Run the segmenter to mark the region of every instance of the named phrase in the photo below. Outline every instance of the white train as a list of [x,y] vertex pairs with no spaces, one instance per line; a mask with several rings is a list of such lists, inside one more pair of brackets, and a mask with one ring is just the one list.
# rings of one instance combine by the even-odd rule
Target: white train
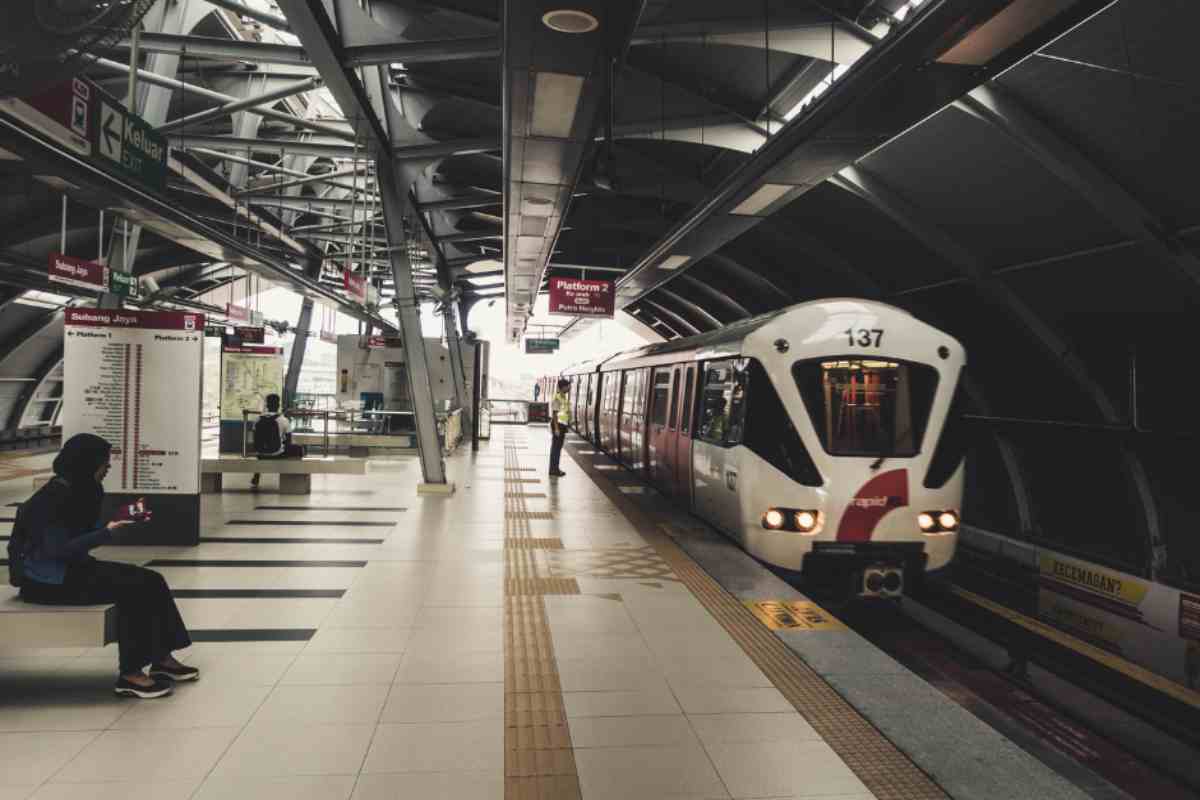
[[765,562],[801,573],[806,585],[825,585],[842,594],[897,596],[921,574],[948,566],[956,549],[964,476],[962,438],[951,406],[965,361],[963,346],[952,337],[889,305],[856,299],[833,299],[805,303],[739,322],[710,333],[649,346],[567,369],[576,431]]

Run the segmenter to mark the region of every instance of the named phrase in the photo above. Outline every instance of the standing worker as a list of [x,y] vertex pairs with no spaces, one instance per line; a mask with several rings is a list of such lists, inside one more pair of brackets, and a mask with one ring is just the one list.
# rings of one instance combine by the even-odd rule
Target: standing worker
[[536,382],[533,391],[533,399],[535,403],[538,402],[540,396],[541,388],[540,382]]
[[553,396],[551,404],[551,419],[552,443],[550,456],[549,475],[555,477],[560,477],[566,475],[560,468],[560,458],[566,435],[571,419],[569,396],[570,381],[564,378],[559,380],[557,384],[557,390]]

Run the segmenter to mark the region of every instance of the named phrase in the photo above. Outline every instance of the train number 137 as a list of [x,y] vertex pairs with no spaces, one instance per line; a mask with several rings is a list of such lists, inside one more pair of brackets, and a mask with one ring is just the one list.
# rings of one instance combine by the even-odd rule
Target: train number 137
[[848,328],[843,332],[848,338],[849,346],[874,347],[880,347],[884,331],[883,329]]

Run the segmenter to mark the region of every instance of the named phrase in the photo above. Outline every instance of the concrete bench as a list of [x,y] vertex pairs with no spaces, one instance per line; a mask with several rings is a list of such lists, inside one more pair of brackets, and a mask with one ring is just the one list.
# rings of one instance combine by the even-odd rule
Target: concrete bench
[[[366,457],[371,449],[411,449],[415,447],[412,434],[395,434],[391,435],[362,433],[339,432],[329,434],[328,439],[330,448],[347,448],[351,457]],[[323,432],[304,432],[291,434],[292,443],[309,447],[323,447],[326,441]]]
[[311,475],[318,474],[366,475],[366,460],[359,458],[335,458],[271,459],[261,460],[253,458],[230,457],[226,458],[204,458],[201,464],[201,489],[203,493],[219,493],[222,489],[222,475],[228,473],[252,474],[257,473],[280,475],[280,494],[311,494]]
[[15,590],[0,593],[0,652],[11,649],[101,647],[117,640],[117,613],[115,605],[69,606],[57,606],[30,604],[19,599]]

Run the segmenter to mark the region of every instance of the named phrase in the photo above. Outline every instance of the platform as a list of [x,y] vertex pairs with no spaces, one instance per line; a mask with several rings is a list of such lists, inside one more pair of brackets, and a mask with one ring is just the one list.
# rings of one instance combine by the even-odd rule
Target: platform
[[[572,439],[561,480],[545,476],[549,439],[544,429],[500,429],[477,455],[459,452],[447,465],[460,490],[451,499],[418,497],[419,466],[413,457],[372,458],[365,476],[314,475],[312,496],[295,497],[247,490],[248,476],[230,476],[225,494],[204,496],[202,543],[196,548],[104,547],[97,556],[146,564],[166,575],[197,643],[180,657],[203,668],[203,678],[163,701],[137,702],[113,698],[116,647],[0,651],[0,800],[81,797],[380,799],[402,797],[462,800],[630,800],[943,798],[1080,798],[1089,796],[830,617],[729,544],[668,507],[586,444]],[[811,624],[802,629],[771,630],[770,602],[788,603]],[[0,507],[28,496],[28,476],[0,483]],[[49,455],[24,460],[18,469],[43,470]]]

